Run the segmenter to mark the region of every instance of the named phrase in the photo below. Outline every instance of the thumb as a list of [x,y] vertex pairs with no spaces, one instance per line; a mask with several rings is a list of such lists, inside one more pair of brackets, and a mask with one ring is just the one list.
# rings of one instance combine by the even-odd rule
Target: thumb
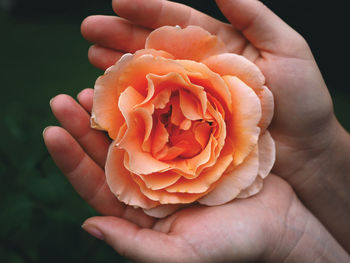
[[87,219],[81,227],[90,234],[104,241],[111,246],[121,255],[132,260],[139,262],[187,262],[189,258],[185,251],[186,249],[182,243],[182,239],[178,238],[174,235],[170,235],[150,229],[145,228],[141,228],[134,224],[126,220],[117,217],[105,216],[100,216]]
[[216,0],[218,6],[224,15],[236,29],[240,31],[246,38],[254,46],[261,51],[266,51],[270,53],[290,55],[308,55],[308,49],[305,40],[295,31],[261,2],[257,0]]

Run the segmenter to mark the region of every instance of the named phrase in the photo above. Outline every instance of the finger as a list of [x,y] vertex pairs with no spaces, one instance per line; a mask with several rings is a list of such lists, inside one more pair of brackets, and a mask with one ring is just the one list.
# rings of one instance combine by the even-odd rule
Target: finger
[[120,254],[137,262],[193,262],[194,257],[193,253],[189,254],[189,248],[184,245],[179,238],[149,229],[136,227],[138,226],[122,219],[113,217],[94,217],[86,220],[82,226],[84,230],[96,237],[104,240]]
[[90,88],[89,88],[81,91],[77,96],[77,98],[79,102],[84,109],[90,114],[92,109],[93,101],[93,96],[94,90]]
[[131,22],[141,26],[153,29],[166,25],[178,25],[182,27],[185,27],[189,25],[196,25],[201,27],[213,34],[217,35],[226,43],[231,43],[236,47],[230,48],[230,51],[238,50],[245,43],[245,39],[229,25],[211,17],[203,13],[185,5],[169,1],[161,0],[150,0],[146,1],[142,0],[113,0],[112,2],[114,11],[120,16],[131,21]]
[[57,166],[67,178],[77,192],[86,202],[103,215],[123,216],[142,226],[149,226],[153,224],[153,219],[144,214],[141,209],[135,209],[131,207],[127,207],[118,201],[108,188],[105,179],[104,171],[88,156],[77,142],[67,131],[60,127],[49,127],[44,130],[43,137],[48,150]]
[[43,132],[44,140],[48,150],[57,166],[64,174],[81,197],[97,210],[104,214],[119,214],[118,210],[123,209],[123,207],[106,187],[104,172],[84,151],[76,141],[67,131],[60,127],[49,127]]
[[137,50],[143,48],[147,37],[150,31],[135,25],[119,17],[111,16],[104,16],[99,15],[87,17],[82,23],[81,28],[82,35],[85,39],[89,41],[97,44],[104,47],[116,50],[133,53]]
[[222,12],[225,16],[236,29],[240,30],[243,34],[254,46],[262,51],[266,51],[272,53],[279,53],[290,54],[295,51],[301,49],[300,46],[304,49],[305,43],[304,39],[295,31],[262,3],[257,0],[216,0],[217,3]]
[[107,48],[97,45],[92,45],[89,50],[88,53],[88,57],[91,64],[96,67],[100,69],[105,70],[109,67],[115,64],[121,57],[121,56],[125,53],[108,48]]
[[79,143],[85,150],[88,155],[94,160],[102,167],[104,167],[110,141],[105,134],[97,130],[93,130],[90,126],[90,116],[74,99],[67,95],[62,94],[55,97],[50,101],[51,108],[54,114],[57,119],[61,124]]

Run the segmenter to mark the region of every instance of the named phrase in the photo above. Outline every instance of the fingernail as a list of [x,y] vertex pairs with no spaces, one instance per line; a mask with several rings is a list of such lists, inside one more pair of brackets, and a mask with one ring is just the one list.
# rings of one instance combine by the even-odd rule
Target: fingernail
[[45,128],[44,129],[42,133],[43,137],[45,133],[50,127],[51,127],[53,126],[48,126]]
[[81,96],[81,95],[84,90],[83,90],[79,92],[76,97],[77,97],[78,101],[79,100],[79,96]]
[[52,101],[53,101],[55,97],[54,96],[51,100],[50,98],[49,104],[51,107]]
[[94,226],[89,224],[83,224],[81,227],[87,232],[91,235],[98,239],[103,240],[104,238],[104,237],[101,231]]

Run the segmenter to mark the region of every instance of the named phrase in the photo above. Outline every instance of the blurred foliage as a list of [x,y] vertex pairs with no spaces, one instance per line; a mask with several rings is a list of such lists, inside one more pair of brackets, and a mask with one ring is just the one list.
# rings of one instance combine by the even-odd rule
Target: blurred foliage
[[[75,97],[80,90],[93,86],[96,77],[102,73],[89,65],[86,54],[89,45],[80,35],[79,21],[87,14],[112,12],[110,9],[97,9],[102,6],[94,1],[86,1],[85,5],[80,5],[83,1],[70,1],[68,6],[68,0],[57,2],[59,11],[69,12],[66,7],[79,14],[68,18],[57,16],[50,18],[50,7],[52,3],[46,1],[46,6],[42,6],[43,1],[18,1],[5,13],[0,13],[0,30],[2,37],[0,44],[1,55],[0,68],[2,83],[0,101],[2,108],[0,119],[1,127],[0,162],[0,250],[1,262],[9,263],[36,262],[128,262],[103,243],[91,237],[79,227],[86,218],[96,214],[75,192],[56,167],[45,149],[41,135],[43,129],[49,125],[57,124],[49,109],[49,100],[58,93],[66,93]],[[335,102],[336,113],[341,123],[350,131],[349,105],[350,91],[330,89]],[[110,0],[102,2],[109,7]],[[37,16],[40,11],[47,15]],[[23,4],[25,8],[18,8],[19,4]]]
[[75,192],[56,167],[45,149],[41,134],[46,126],[56,124],[49,108],[49,100],[58,93],[66,93],[75,96],[83,88],[93,87],[94,81],[101,72],[89,65],[86,54],[89,45],[80,35],[79,23],[55,22],[48,20],[31,22],[14,19],[4,14],[0,14],[0,31],[3,35],[0,45],[2,51],[0,66],[2,83],[0,101],[2,108],[1,120],[0,169],[0,250],[1,262],[9,263],[26,262],[128,262],[103,243],[93,238],[79,227],[85,219],[96,214]]

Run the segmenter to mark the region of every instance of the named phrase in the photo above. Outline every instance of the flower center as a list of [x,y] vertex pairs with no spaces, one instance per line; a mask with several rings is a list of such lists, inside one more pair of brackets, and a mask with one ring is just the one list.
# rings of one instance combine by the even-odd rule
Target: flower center
[[204,119],[192,120],[186,118],[184,113],[180,106],[180,101],[179,92],[175,91],[171,96],[168,103],[161,109],[156,109],[153,115],[153,127],[155,127],[153,134],[152,153],[154,157],[160,160],[172,160],[178,158],[191,158],[200,153],[204,149],[208,142],[211,131],[211,124],[203,120]]

